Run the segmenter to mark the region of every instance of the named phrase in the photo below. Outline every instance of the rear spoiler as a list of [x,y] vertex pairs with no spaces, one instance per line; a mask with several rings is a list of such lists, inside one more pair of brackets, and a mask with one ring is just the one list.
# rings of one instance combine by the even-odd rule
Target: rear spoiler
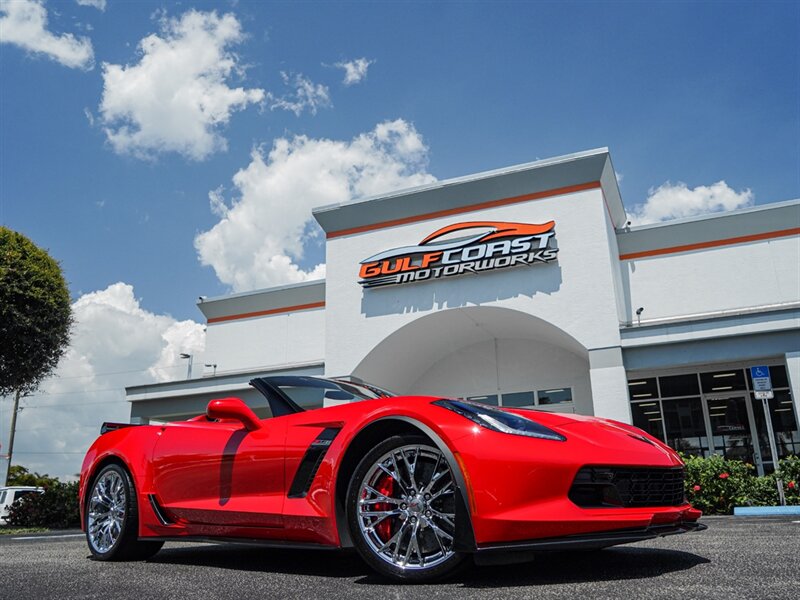
[[101,427],[100,434],[102,435],[112,431],[115,431],[121,429],[140,425],[141,424],[127,423],[104,422]]

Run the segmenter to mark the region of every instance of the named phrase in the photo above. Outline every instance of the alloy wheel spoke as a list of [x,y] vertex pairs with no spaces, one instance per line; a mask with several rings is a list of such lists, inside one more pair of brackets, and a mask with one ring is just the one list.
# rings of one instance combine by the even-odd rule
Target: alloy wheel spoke
[[417,448],[414,456],[414,460],[413,464],[410,463],[406,451],[402,451],[401,455],[407,471],[412,490],[418,487],[415,480],[415,476],[416,466],[419,459],[419,448]]
[[435,539],[442,555],[447,554],[445,549],[440,536],[435,525],[429,519],[427,524],[432,531]]
[[430,500],[431,502],[443,495],[451,493],[455,490],[452,489],[452,481],[451,481],[441,489],[432,495]]
[[393,536],[382,546],[381,550],[390,549],[394,545],[394,551],[395,561],[398,554],[399,556],[399,549],[402,538],[406,530],[406,521],[403,524],[394,536]]
[[454,539],[453,536],[448,533],[437,525],[432,521],[428,519],[428,524],[437,536],[441,536],[446,538],[451,541]]
[[385,515],[380,517],[379,517],[373,521],[372,521],[370,525],[365,528],[366,531],[373,532],[375,531],[376,526],[382,522],[389,517],[389,515]]
[[408,490],[405,484],[400,475],[400,471],[394,452],[391,456],[392,465],[396,474],[396,479],[401,488],[401,489],[404,494],[408,494]]
[[430,510],[433,516],[442,520],[452,527],[455,527],[454,519],[456,514],[452,513],[444,513],[431,508]]
[[386,517],[396,515],[400,516],[401,512],[400,510],[376,511],[363,511],[359,513],[363,517]]
[[417,535],[419,527],[419,522],[415,522],[410,532],[409,540],[404,557],[401,564],[403,566],[407,566],[413,554],[415,551],[421,562],[423,560],[420,553]]

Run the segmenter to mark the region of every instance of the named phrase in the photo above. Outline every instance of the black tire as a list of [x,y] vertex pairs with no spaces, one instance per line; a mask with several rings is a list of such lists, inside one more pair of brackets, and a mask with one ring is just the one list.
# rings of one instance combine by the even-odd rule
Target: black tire
[[[467,564],[466,555],[452,548],[455,525],[455,495],[460,492],[453,476],[454,467],[427,437],[415,435],[393,436],[375,446],[360,462],[350,479],[346,499],[347,522],[354,545],[360,556],[369,566],[380,574],[395,581],[407,583],[425,583],[451,577]],[[367,485],[366,480],[374,473],[378,474],[378,463],[393,451],[411,452],[409,446],[418,450],[414,464],[415,472],[421,458],[428,461],[427,465],[423,462],[423,473],[429,469],[434,457],[438,460],[432,470],[432,476],[438,469],[448,470],[452,488],[452,500],[440,499],[448,503],[448,523],[444,525],[441,520],[435,523],[430,511],[424,512],[429,506],[438,515],[437,508],[442,510],[442,505],[433,505],[441,500],[435,498],[429,503],[416,501],[424,497],[425,486],[421,482],[416,490],[405,489],[406,485],[414,486],[413,477],[408,477],[410,470],[397,474],[403,481],[404,490],[397,499],[391,498],[390,502],[400,502],[407,492],[417,492],[411,503],[396,504],[401,516],[387,518],[392,521],[387,537],[401,536],[396,543],[401,550],[410,552],[411,538],[414,538],[418,564],[402,566],[376,548],[377,543],[391,541],[378,537],[376,521],[371,522],[372,532],[365,531],[360,521],[365,517],[359,515],[359,507],[362,503],[363,485]],[[432,566],[425,566],[425,547],[434,547],[432,539],[437,540],[439,555],[433,557]],[[406,534],[399,531],[407,526],[411,527],[407,544],[403,548],[402,543]],[[376,508],[382,504],[380,500],[368,500]],[[446,482],[446,475],[437,480]]]
[[[87,495],[84,525],[85,525],[87,543],[94,559],[104,561],[143,560],[156,554],[164,544],[159,541],[138,541],[139,514],[135,488],[128,471],[118,464],[110,464],[103,468],[94,479]],[[107,509],[105,513],[101,512],[103,507]]]

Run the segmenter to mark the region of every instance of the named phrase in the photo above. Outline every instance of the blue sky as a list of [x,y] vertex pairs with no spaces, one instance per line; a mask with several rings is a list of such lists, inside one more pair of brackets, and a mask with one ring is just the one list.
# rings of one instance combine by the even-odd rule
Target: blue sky
[[[188,348],[202,351],[202,317],[195,307],[196,298],[317,277],[323,273],[324,246],[309,212],[313,205],[604,146],[610,148],[626,206],[637,224],[800,197],[800,4],[796,2],[120,2],[108,0],[54,1],[0,0],[0,223],[27,235],[62,262],[80,320],[73,346],[58,375],[20,416],[19,450],[32,467],[59,475],[73,474],[99,420],[127,420],[123,385],[179,376],[185,368],[176,355]],[[362,58],[369,64],[361,80],[345,83],[343,64]],[[47,427],[47,403],[64,405],[60,438]],[[190,110],[163,108],[177,95],[192,108],[205,93],[205,116],[199,120]],[[0,404],[0,443],[5,437],[6,410]]]
[[[6,43],[0,52],[1,89],[0,220],[46,247],[63,263],[74,297],[121,280],[132,284],[149,309],[183,318],[199,318],[193,303],[198,295],[218,295],[230,289],[197,260],[192,238],[219,220],[209,211],[208,191],[231,184],[232,175],[247,164],[252,147],[295,134],[347,140],[384,120],[401,118],[413,124],[428,146],[428,172],[441,179],[600,146],[609,146],[617,170],[623,174],[622,191],[627,206],[644,201],[649,188],[681,180],[691,187],[724,180],[735,190],[752,189],[756,204],[798,197],[800,141],[798,35],[800,9],[795,2],[767,3],[374,3],[119,3],[109,0],[104,12],[70,2],[47,2],[51,31],[89,36],[98,63],[92,71],[73,69]],[[114,153],[99,126],[91,127],[84,111],[97,112],[103,89],[100,63],[135,64],[139,39],[160,29],[152,14],[165,5],[170,17],[192,8],[234,13],[248,37],[234,49],[248,69],[234,84],[281,91],[280,70],[296,72],[329,87],[333,107],[301,115],[251,106],[235,113],[221,131],[229,148],[199,162],[168,152],[146,161]],[[362,56],[374,61],[364,82],[348,87],[341,85],[342,71],[325,65]],[[321,260],[320,247],[310,253]]]

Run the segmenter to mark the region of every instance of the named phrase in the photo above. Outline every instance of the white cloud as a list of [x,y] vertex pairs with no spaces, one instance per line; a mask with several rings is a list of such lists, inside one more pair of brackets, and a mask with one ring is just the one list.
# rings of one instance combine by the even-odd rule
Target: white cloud
[[308,110],[315,115],[319,108],[324,108],[332,106],[329,90],[325,85],[314,83],[301,74],[290,75],[281,71],[281,76],[285,85],[293,87],[293,91],[289,94],[279,97],[275,97],[272,93],[267,94],[270,110],[280,109],[292,112],[299,117],[304,110]]
[[89,70],[94,67],[94,54],[91,42],[87,37],[77,37],[70,33],[56,35],[48,30],[48,14],[43,2],[36,0],[0,0],[0,43],[14,44],[31,53],[42,54],[68,67]]
[[363,57],[354,60],[335,63],[334,66],[343,69],[345,72],[343,82],[343,84],[347,86],[359,83],[367,77],[367,72],[370,65],[374,64],[375,60],[369,60]]
[[234,15],[190,10],[178,18],[162,18],[160,35],[152,34],[142,39],[138,46],[141,57],[137,64],[127,65],[103,64],[104,91],[99,109],[108,139],[117,153],[128,153],[141,158],[151,157],[161,152],[177,152],[193,160],[203,160],[214,152],[227,149],[227,142],[218,130],[230,120],[232,112],[246,108],[248,104],[261,102],[265,97],[263,89],[229,88],[228,81],[232,74],[242,75],[243,68],[237,56],[229,48],[245,39],[240,24]]
[[250,164],[237,172],[233,179],[238,195],[228,207],[219,188],[209,194],[213,212],[221,217],[215,227],[196,236],[195,245],[202,264],[213,267],[219,280],[240,291],[324,277],[324,263],[305,270],[296,264],[304,257],[306,243],[320,232],[311,214],[311,208],[435,181],[434,177],[426,172],[427,149],[421,136],[410,123],[399,120],[381,123],[372,131],[359,135],[349,142],[298,136],[291,139],[279,138],[266,156],[261,150],[253,150]]
[[[84,452],[96,437],[103,421],[128,422],[131,407],[125,400],[124,386],[186,378],[186,361],[179,358],[181,352],[193,353],[195,367],[203,364],[202,355],[205,343],[203,325],[190,320],[180,322],[166,315],[157,315],[142,308],[130,284],[116,283],[103,290],[82,295],[73,305],[76,323],[70,348],[59,365],[56,376],[45,382],[35,396],[23,399],[24,408],[19,415],[15,448],[14,464],[21,464],[33,470],[61,477],[73,475],[79,471]],[[10,418],[10,401],[1,402],[2,441],[5,446]]]
[[76,3],[81,6],[90,7],[96,8],[101,11],[105,11],[107,4],[106,0],[76,0]]
[[728,211],[754,205],[754,195],[750,188],[737,192],[722,180],[709,186],[699,186],[692,188],[681,182],[675,184],[667,182],[656,188],[649,190],[648,197],[644,203],[636,205],[627,213],[632,225],[640,225],[724,211]]

